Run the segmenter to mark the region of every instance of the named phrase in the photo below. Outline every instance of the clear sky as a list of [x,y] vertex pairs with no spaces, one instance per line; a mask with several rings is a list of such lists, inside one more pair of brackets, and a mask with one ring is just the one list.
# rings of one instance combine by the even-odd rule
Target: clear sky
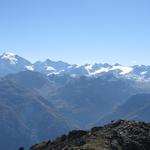
[[39,60],[44,60],[45,58],[49,58],[53,60],[61,60],[72,63],[82,64],[87,63],[102,62],[128,64],[150,64],[150,0],[0,0],[0,53],[7,51],[16,53],[32,61]]

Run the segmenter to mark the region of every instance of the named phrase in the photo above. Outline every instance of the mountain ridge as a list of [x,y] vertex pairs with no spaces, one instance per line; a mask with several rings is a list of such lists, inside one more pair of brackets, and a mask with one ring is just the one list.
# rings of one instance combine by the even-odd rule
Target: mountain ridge
[[142,65],[126,66],[118,64],[110,65],[112,64],[102,63],[96,63],[92,65],[90,64],[81,65],[71,64],[61,61],[53,61],[49,59],[47,59],[44,61],[38,61],[34,63],[32,63],[24,58],[17,55],[9,52],[4,52],[0,57],[0,76],[4,76],[11,73],[17,73],[21,71],[27,71],[25,70],[36,71],[47,75],[51,75],[53,74],[57,75],[68,74],[71,76],[84,76],[95,77],[100,76],[106,74],[112,74],[117,77],[120,78],[127,78],[135,80],[150,80],[150,66],[148,65]]
[[139,93],[141,94],[136,94],[130,97],[125,102],[121,104],[109,114],[101,118],[92,125],[100,125],[108,123],[111,120],[116,120],[121,118],[124,119],[140,120],[143,121],[150,122],[150,118],[148,114],[150,113],[150,93]]

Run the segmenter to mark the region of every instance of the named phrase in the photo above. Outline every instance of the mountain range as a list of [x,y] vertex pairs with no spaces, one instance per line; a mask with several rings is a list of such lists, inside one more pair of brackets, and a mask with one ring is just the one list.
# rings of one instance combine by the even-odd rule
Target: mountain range
[[86,76],[95,77],[100,76],[106,74],[112,74],[117,77],[124,77],[129,79],[142,80],[149,80],[150,78],[150,66],[143,65],[125,66],[118,64],[111,65],[106,63],[102,64],[103,63],[96,63],[92,65],[90,64],[80,65],[72,64],[74,65],[61,61],[53,61],[49,59],[47,59],[43,62],[39,61],[32,63],[24,58],[17,55],[9,52],[4,52],[0,57],[0,76],[4,76],[11,73],[16,73],[18,72],[27,70],[34,71],[42,73],[46,75],[51,75],[53,74],[58,75],[67,74],[74,77],[75,76]]
[[92,65],[88,64],[79,66],[74,64],[74,65],[69,64],[62,61],[52,61],[48,59],[42,62],[38,61],[33,63],[15,54],[6,52],[0,56],[0,116],[1,114],[0,123],[0,129],[1,133],[0,138],[0,149],[12,150],[16,150],[18,147],[23,146],[27,148],[33,144],[50,139],[54,138],[73,129],[88,129],[95,126],[103,125],[111,120],[121,119],[138,120],[150,122],[149,114],[150,110],[150,75],[149,77],[150,70],[150,66],[143,65],[129,66],[123,66],[119,64],[109,65],[111,64],[96,64]]
[[[125,79],[109,78],[94,78],[82,77],[74,78],[66,76],[47,76],[43,74],[36,72],[29,71],[26,71],[15,74],[7,75],[4,79],[10,80],[14,82],[24,86],[28,89],[33,90],[40,94],[43,97],[53,104],[60,114],[62,114],[66,118],[71,121],[83,128],[87,127],[89,124],[105,114],[109,111],[111,111],[115,105],[122,102],[128,98],[132,95],[138,93],[142,91],[146,91],[146,88],[140,89],[136,83],[136,82]],[[91,114],[91,109],[93,111]]]

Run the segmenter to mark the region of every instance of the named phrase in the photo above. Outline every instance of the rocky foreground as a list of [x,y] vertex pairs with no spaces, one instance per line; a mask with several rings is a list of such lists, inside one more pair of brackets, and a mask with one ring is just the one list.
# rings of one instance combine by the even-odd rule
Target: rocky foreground
[[137,121],[130,121],[120,120],[118,121],[114,121],[110,124],[106,125],[103,127],[96,127],[91,129],[91,131],[81,131],[83,130],[77,131],[72,131],[67,135],[63,135],[55,140],[54,141],[50,141],[44,142],[40,144],[37,144],[31,147],[30,150],[150,150],[150,123],[146,123]]

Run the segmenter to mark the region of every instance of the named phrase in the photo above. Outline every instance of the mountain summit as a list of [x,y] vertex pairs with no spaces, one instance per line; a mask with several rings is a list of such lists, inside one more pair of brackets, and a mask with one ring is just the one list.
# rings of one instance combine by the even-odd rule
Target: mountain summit
[[2,54],[1,59],[7,60],[11,63],[9,64],[16,64],[18,60],[19,59],[17,59],[15,54],[9,52],[5,52],[4,54],[3,52],[3,56]]
[[31,69],[32,64],[27,60],[15,54],[8,52],[3,53],[0,57],[0,76],[4,76],[8,74],[14,73],[18,73],[18,72],[27,70]]

